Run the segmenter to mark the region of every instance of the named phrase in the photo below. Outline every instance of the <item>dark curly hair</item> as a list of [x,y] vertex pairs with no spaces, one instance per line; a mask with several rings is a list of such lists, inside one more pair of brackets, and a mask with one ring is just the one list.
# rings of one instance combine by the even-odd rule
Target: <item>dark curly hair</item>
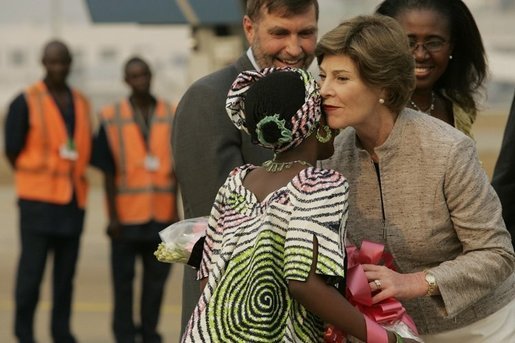
[[[292,118],[305,102],[305,87],[303,82],[298,73],[292,72],[277,72],[268,75],[254,83],[247,92],[244,105],[246,114],[246,122],[253,142],[257,143],[258,141],[256,129],[259,122],[267,116],[272,116],[279,113],[279,120],[285,120],[285,127],[292,130]],[[261,128],[264,139],[271,144],[276,144],[281,137],[281,131],[272,121]]]

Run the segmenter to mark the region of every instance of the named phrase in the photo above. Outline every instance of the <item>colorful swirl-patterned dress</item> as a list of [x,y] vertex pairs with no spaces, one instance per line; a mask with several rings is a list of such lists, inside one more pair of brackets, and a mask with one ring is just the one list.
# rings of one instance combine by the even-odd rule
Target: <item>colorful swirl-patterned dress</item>
[[313,236],[317,237],[319,245],[316,272],[332,282],[341,282],[344,276],[344,230],[347,219],[348,184],[344,177],[335,171],[311,167],[304,169],[286,185],[259,202],[253,193],[243,186],[243,178],[256,166],[247,165],[234,169],[219,191],[211,213],[199,278],[208,277],[208,282],[192,315],[182,341],[187,342],[323,342],[324,323],[290,296],[288,289],[288,280],[306,281],[313,261]]

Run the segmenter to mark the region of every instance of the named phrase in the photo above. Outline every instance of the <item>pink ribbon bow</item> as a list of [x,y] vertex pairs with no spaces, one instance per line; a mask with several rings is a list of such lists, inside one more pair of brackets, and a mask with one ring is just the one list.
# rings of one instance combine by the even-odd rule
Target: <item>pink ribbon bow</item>
[[[372,302],[372,294],[367,277],[363,269],[362,264],[378,264],[382,261],[384,266],[394,270],[393,263],[393,258],[391,254],[384,252],[384,245],[382,244],[364,240],[361,245],[361,250],[354,246],[347,246],[346,249],[347,256],[346,295],[347,300],[357,308],[362,313],[377,323],[386,325],[399,321],[404,322],[413,332],[418,334],[415,324],[400,302],[394,298],[389,298],[374,304]],[[345,342],[343,335],[338,339],[338,330],[330,325],[325,336],[325,342]],[[375,334],[380,335],[380,333]]]

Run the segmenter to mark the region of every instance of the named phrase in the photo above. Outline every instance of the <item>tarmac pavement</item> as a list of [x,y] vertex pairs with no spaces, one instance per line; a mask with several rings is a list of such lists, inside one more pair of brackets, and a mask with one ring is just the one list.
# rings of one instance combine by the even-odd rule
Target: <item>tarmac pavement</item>
[[[114,342],[111,330],[111,278],[109,270],[109,241],[103,231],[106,223],[102,190],[100,186],[93,186],[90,193],[84,233],[83,234],[75,284],[72,320],[72,329],[79,342],[88,343],[105,343]],[[19,249],[18,224],[18,214],[13,187],[8,184],[0,185],[0,223],[2,223],[0,231],[0,343],[16,342],[13,332],[13,306],[14,286]],[[182,265],[174,265],[167,284],[159,329],[166,343],[179,342],[182,274]],[[35,330],[38,343],[51,343],[50,333],[51,289],[51,257],[49,257],[40,294],[40,301],[37,308]],[[135,286],[137,296],[140,290],[136,281]],[[139,309],[135,308],[135,315],[139,314]],[[138,265],[137,273],[141,272]]]

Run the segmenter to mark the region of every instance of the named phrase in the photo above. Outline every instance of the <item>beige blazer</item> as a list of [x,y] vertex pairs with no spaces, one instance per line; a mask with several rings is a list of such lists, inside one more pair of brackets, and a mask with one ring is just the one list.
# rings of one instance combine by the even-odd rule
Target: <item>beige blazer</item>
[[365,239],[383,243],[394,256],[397,270],[403,273],[415,272],[430,269],[435,276],[442,296],[425,297],[403,302],[409,314],[413,317],[421,334],[440,332],[461,327],[485,317],[499,309],[515,297],[515,258],[510,238],[502,219],[500,202],[478,160],[474,142],[462,133],[444,122],[413,110],[405,109],[399,116],[391,133],[386,142],[375,150],[379,160],[379,178],[370,156],[361,146],[353,128],[346,128],[335,140],[336,152],[332,158],[321,163],[323,167],[337,169],[348,179],[350,185],[348,231],[348,236],[358,245]]

